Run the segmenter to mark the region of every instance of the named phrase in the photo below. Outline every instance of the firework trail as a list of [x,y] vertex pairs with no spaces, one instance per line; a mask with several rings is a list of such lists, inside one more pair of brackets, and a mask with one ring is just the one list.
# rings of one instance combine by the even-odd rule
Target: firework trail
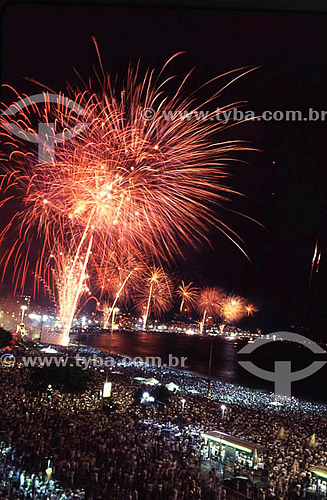
[[56,292],[56,301],[58,305],[58,310],[62,328],[59,343],[62,345],[69,345],[69,336],[74,314],[77,308],[78,303],[83,295],[90,295],[90,290],[88,284],[88,276],[86,273],[86,264],[88,260],[92,242],[91,238],[85,255],[81,255],[75,262],[75,255],[68,255],[61,252],[57,255],[52,254],[50,257],[55,261],[53,270]]
[[136,305],[138,310],[141,312],[143,321],[143,330],[145,330],[149,316],[152,312],[157,317],[166,312],[171,308],[173,299],[173,284],[170,277],[162,268],[156,267],[152,267],[147,270],[141,283],[141,287],[137,295]]
[[97,268],[97,279],[100,290],[100,298],[98,304],[98,309],[103,312],[104,328],[108,329],[110,317],[118,302],[122,301],[126,304],[129,300],[131,295],[137,288],[140,278],[145,270],[145,259],[140,253],[132,252],[127,246],[121,245],[109,254],[105,263],[101,263]]
[[205,331],[205,327],[206,321],[210,318],[218,318],[221,314],[221,308],[224,300],[225,294],[223,290],[217,287],[208,287],[201,290],[200,291],[197,303],[197,308],[201,315],[202,313],[202,318],[199,324],[200,333],[201,335]]
[[316,273],[320,272],[319,271],[319,268],[321,256],[321,251],[318,256],[317,262]]
[[180,286],[179,286],[177,290],[177,294],[180,298],[181,296],[180,312],[184,311],[183,310],[184,305],[190,305],[191,307],[195,304],[198,294],[198,288],[194,287],[192,282],[187,285],[182,281]]
[[[4,277],[9,263],[13,261],[13,279],[17,288],[24,289],[27,274],[30,267],[35,266],[35,293],[39,293],[39,283],[48,278],[47,257],[54,247],[57,233],[61,233],[68,244],[72,241],[72,248],[66,254],[76,251],[72,262],[73,274],[80,272],[69,318],[73,319],[82,290],[90,255],[94,253],[104,255],[111,251],[121,238],[127,245],[150,255],[154,261],[163,261],[183,252],[184,245],[197,246],[200,241],[208,241],[207,233],[210,226],[216,227],[242,250],[242,240],[217,215],[217,206],[222,207],[234,191],[226,187],[227,164],[235,158],[235,152],[250,149],[238,141],[216,142],[214,135],[226,126],[214,118],[216,111],[208,115],[205,121],[197,119],[196,111],[214,101],[224,87],[215,92],[211,98],[196,104],[195,94],[184,98],[184,85],[189,75],[177,86],[175,94],[169,95],[165,90],[172,77],[164,76],[168,62],[157,76],[150,70],[142,77],[137,70],[129,69],[126,83],[119,91],[110,78],[106,77],[101,95],[95,95],[91,87],[83,92],[74,92],[71,101],[77,104],[69,108],[65,97],[60,96],[56,105],[51,107],[44,92],[45,103],[42,109],[33,104],[28,108],[18,104],[15,117],[1,117],[0,130],[4,146],[1,157],[7,172],[3,177],[0,185],[3,197],[0,204],[15,204],[16,213],[0,233],[0,244],[3,251],[1,261]],[[40,123],[54,123],[54,133],[62,135],[62,141],[56,148],[56,157],[47,162],[39,162],[34,152],[26,147],[23,138],[31,137],[37,142],[37,133],[33,128],[32,113]],[[232,82],[253,69],[243,69],[228,73],[233,76]],[[77,127],[82,132],[66,141],[66,132]],[[144,109],[155,109],[153,119],[149,120],[144,115]],[[35,260],[33,242],[37,238],[40,243],[38,256]],[[12,245],[8,245],[8,237],[13,230],[18,236]],[[16,138],[13,125],[19,127],[21,140]],[[167,116],[184,116],[187,111],[189,118],[167,119]],[[238,103],[234,103],[223,110],[232,109]]]
[[303,318],[303,323],[305,326],[308,307],[311,288],[314,269],[316,262],[317,254],[318,255],[317,264],[316,273],[319,268],[321,253],[318,254],[318,244],[319,238],[317,234],[317,236],[314,251],[311,263],[311,266],[309,279],[306,296],[304,311]]

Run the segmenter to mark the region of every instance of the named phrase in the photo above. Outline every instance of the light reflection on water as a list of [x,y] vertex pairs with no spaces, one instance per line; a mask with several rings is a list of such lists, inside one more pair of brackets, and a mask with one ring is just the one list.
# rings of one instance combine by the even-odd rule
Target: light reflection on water
[[[208,366],[211,341],[213,344],[212,369],[211,373],[213,378],[217,378],[223,381],[269,391],[273,391],[273,384],[257,378],[246,371],[238,364],[238,351],[245,345],[246,341],[231,341],[217,337],[206,337],[171,334],[128,333],[114,332],[112,340],[112,353],[128,356],[133,358],[138,357],[145,358],[149,356],[155,357],[160,356],[161,362],[167,364],[170,354],[180,359],[186,356],[185,370],[208,376]],[[311,363],[313,358],[309,350],[293,343],[276,343],[264,351],[260,350],[251,358],[254,363],[271,372],[274,368],[274,360],[283,359],[292,361],[292,371],[297,370]],[[327,375],[326,365],[324,368],[311,377],[293,384],[292,394],[305,399],[327,402],[326,392],[320,381]],[[109,333],[105,333],[82,338],[81,342],[108,352],[109,340]]]
[[[253,376],[241,367],[238,363],[239,358],[237,352],[247,343],[243,341],[230,341],[225,338],[213,337],[204,337],[188,335],[114,332],[112,340],[112,353],[133,358],[140,357],[144,360],[148,357],[161,357],[161,364],[168,364],[170,354],[180,359],[187,357],[184,370],[197,373],[205,377],[208,377],[208,366],[211,341],[213,344],[212,369],[211,373],[212,377],[227,382],[271,392],[274,390],[273,384]],[[309,365],[314,360],[312,353],[306,348],[295,343],[277,342],[262,349],[257,349],[251,356],[251,360],[257,365],[269,371],[274,371],[274,360],[285,360],[292,361],[292,372]],[[292,384],[292,394],[303,399],[327,403],[327,393],[324,382],[327,375],[327,364],[326,366],[308,378]],[[81,344],[92,346],[107,352],[109,347],[109,333],[81,336]],[[50,343],[55,340],[44,334],[41,341]]]

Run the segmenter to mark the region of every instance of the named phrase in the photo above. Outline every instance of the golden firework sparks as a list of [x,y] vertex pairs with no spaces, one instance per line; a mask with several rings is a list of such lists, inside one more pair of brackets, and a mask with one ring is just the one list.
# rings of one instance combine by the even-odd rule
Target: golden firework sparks
[[180,286],[178,287],[177,291],[177,295],[181,298],[180,311],[180,312],[183,311],[183,307],[189,305],[193,307],[196,301],[198,294],[198,288],[194,287],[192,282],[187,285],[182,281]]
[[152,267],[147,270],[141,283],[140,281],[140,289],[137,295],[137,309],[141,312],[143,321],[143,330],[145,330],[149,316],[152,312],[157,317],[171,309],[173,297],[173,284],[170,277],[162,268],[156,267]]
[[[135,248],[157,260],[163,261],[183,252],[184,245],[197,246],[200,241],[207,241],[207,230],[212,225],[220,230],[242,250],[242,240],[218,217],[217,206],[223,206],[227,198],[236,192],[225,186],[224,179],[227,175],[227,165],[237,151],[251,149],[239,141],[216,142],[212,137],[226,126],[215,119],[215,110],[203,120],[197,119],[197,112],[203,105],[215,101],[221,89],[215,92],[210,100],[196,102],[193,94],[188,98],[184,96],[184,80],[173,96],[165,92],[166,84],[172,78],[164,77],[168,62],[155,80],[153,71],[149,71],[142,77],[137,70],[129,70],[126,84],[120,94],[108,76],[99,97],[91,88],[83,92],[74,92],[71,99],[77,105],[70,109],[62,95],[54,107],[44,92],[44,107],[31,106],[40,123],[55,123],[55,134],[62,134],[63,141],[56,149],[56,156],[48,162],[40,162],[23,140],[28,134],[37,142],[37,132],[32,128],[30,108],[18,105],[16,116],[1,116],[0,133],[5,145],[0,156],[8,169],[0,184],[3,197],[0,204],[15,204],[15,215],[0,233],[0,244],[3,251],[1,261],[4,277],[10,261],[14,261],[13,280],[23,291],[29,267],[35,266],[35,293],[39,291],[39,284],[49,278],[49,286],[53,281],[47,269],[48,256],[56,246],[58,239],[65,242],[65,255],[72,256],[71,273],[77,281],[66,331],[70,328],[85,281],[85,275],[91,253],[102,255],[109,254],[120,239],[128,247]],[[73,138],[64,141],[66,131],[79,126],[80,133]],[[229,74],[234,76],[233,81],[253,69],[242,69]],[[16,231],[17,237],[13,244],[8,245],[11,230]],[[144,115],[145,108],[155,110],[151,120]],[[39,245],[38,254],[32,244],[37,236]],[[14,124],[21,130],[19,140],[14,132]],[[21,209],[17,211],[17,202],[21,203]],[[63,272],[59,265],[56,273]],[[234,108],[234,104],[223,109]]]
[[225,294],[223,290],[217,287],[208,287],[201,290],[200,291],[197,303],[197,308],[201,315],[202,313],[202,318],[199,325],[201,335],[204,331],[206,322],[209,317],[215,319],[221,315],[221,310],[222,304],[224,300]]

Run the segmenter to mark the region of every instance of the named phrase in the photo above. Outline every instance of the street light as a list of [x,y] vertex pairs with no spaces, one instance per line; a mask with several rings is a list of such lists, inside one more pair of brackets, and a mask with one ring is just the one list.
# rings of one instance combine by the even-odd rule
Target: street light
[[[108,353],[110,358],[111,354],[112,337],[113,333],[115,316],[115,313],[119,312],[119,308],[117,307],[111,307],[110,311],[112,315],[111,325],[109,341],[109,351]],[[106,379],[104,384],[104,388],[102,398],[102,403],[105,392],[105,390],[106,386],[110,394],[111,395],[112,384],[113,383],[108,381],[108,373],[109,367],[110,366],[106,365]],[[78,349],[79,347],[79,340],[78,342]],[[109,387],[110,387],[110,391],[109,391]]]
[[21,319],[21,323],[25,322],[24,321],[24,314],[27,309],[28,309],[28,306],[24,305],[22,305],[21,308],[22,314]]
[[106,398],[110,398],[111,396],[112,386],[112,382],[108,382],[107,379],[104,383],[102,392],[101,390],[100,392],[101,402],[101,409],[103,409],[104,403],[104,399]]
[[207,397],[209,400],[210,396],[211,380],[212,361],[213,347],[213,337],[211,337],[210,348],[209,360],[208,367],[208,382]]
[[41,343],[42,337],[43,324],[46,320],[47,322],[48,316],[44,314],[42,316],[41,314],[40,320],[41,318],[40,324],[40,328],[39,343]]
[[105,382],[103,387],[102,398],[111,397],[112,382]]
[[112,309],[111,307],[111,312],[112,316],[110,333],[109,344],[109,357],[111,353],[112,338],[115,322],[115,313],[119,312],[120,309],[117,307],[113,307]]

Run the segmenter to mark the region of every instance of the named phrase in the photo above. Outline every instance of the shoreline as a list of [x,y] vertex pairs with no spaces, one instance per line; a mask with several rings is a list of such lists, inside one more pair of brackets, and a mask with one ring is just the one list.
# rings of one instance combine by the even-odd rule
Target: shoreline
[[[272,392],[262,389],[257,389],[225,381],[216,377],[211,377],[211,400],[215,399],[228,404],[244,404],[244,406],[251,406],[249,400],[254,399],[256,406],[258,403],[257,398],[262,398],[262,409],[265,410],[269,406],[270,412],[273,408],[280,413],[283,408],[287,410],[291,407],[294,412],[294,405],[299,406],[298,410],[307,413],[314,412],[318,408],[327,414],[327,403],[319,401],[312,401],[295,397],[287,398],[281,396],[277,396]],[[208,378],[199,373],[179,368],[174,368],[155,365],[151,365],[143,361],[123,363],[124,358],[130,358],[130,356],[126,355],[112,353],[110,356],[117,359],[117,367],[132,368],[136,370],[152,372],[151,375],[158,372],[162,379],[172,377],[179,379],[181,374],[183,375],[183,383],[187,382],[204,386],[204,391],[199,391],[196,395],[207,398],[206,393],[208,385]],[[77,353],[84,349],[93,354],[97,353],[102,357],[108,356],[108,352],[96,347],[91,346],[84,344],[80,344],[79,350],[77,346],[71,345],[63,348],[69,350],[73,350]],[[225,398],[218,398],[222,388],[229,389],[235,392],[243,393],[243,397],[241,401],[226,400]],[[46,344],[57,348],[62,347],[55,344]],[[278,401],[283,406],[274,405]],[[185,393],[191,394],[186,388]],[[213,395],[216,388],[217,396]],[[164,380],[167,383],[171,380]]]
[[[235,382],[230,382],[214,375],[211,375],[210,380],[229,385],[245,390],[252,391],[255,393],[271,394],[274,392],[262,387],[256,388],[249,385],[243,385],[239,383]],[[200,372],[194,370],[176,367],[177,368],[168,368],[175,371],[186,373],[192,376],[200,378],[208,382],[209,376]],[[316,405],[327,406],[327,401],[318,400],[310,399],[294,396],[294,398],[301,402],[308,403]],[[90,348],[98,350],[99,352],[108,354],[108,351],[100,348],[81,343],[80,346],[84,346],[86,348]],[[117,354],[115,353],[110,354],[122,358],[130,358],[130,355],[122,353]],[[299,345],[299,347],[305,349],[306,346]],[[158,366],[158,368],[166,368],[168,367],[163,367]],[[71,347],[77,348],[73,344]]]

